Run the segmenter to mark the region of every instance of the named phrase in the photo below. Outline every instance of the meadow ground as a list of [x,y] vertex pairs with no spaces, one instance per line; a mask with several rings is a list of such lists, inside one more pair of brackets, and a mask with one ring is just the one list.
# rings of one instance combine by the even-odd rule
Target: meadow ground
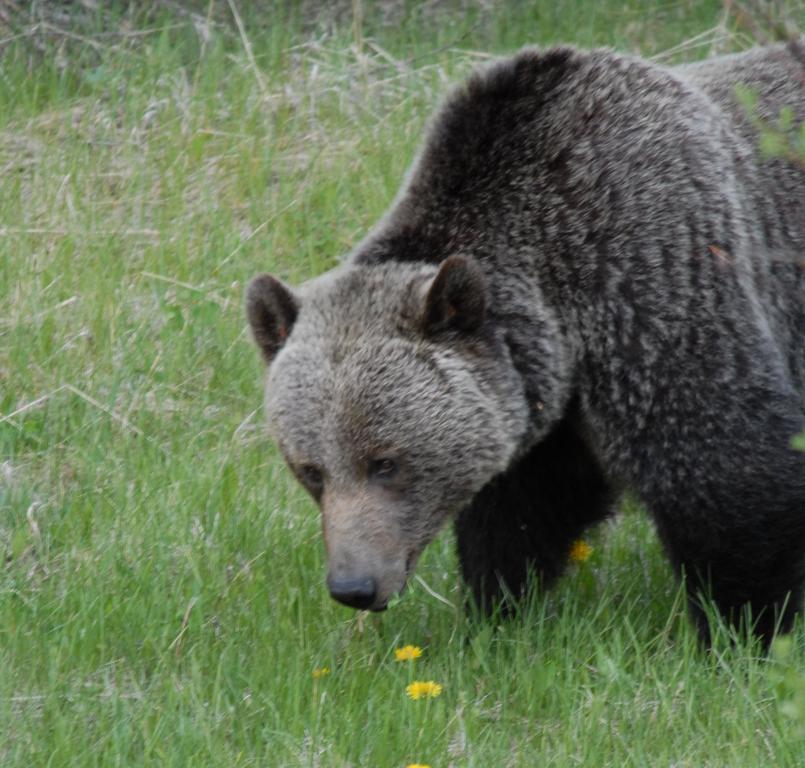
[[[710,654],[698,648],[679,593],[650,526],[639,510],[627,508],[618,521],[591,535],[591,559],[575,565],[549,597],[535,597],[517,621],[479,621],[464,611],[449,531],[428,549],[409,594],[381,617],[355,614],[327,598],[317,514],[261,432],[261,363],[247,336],[242,307],[244,283],[258,271],[272,270],[293,283],[329,268],[384,211],[414,153],[423,124],[448,84],[488,56],[531,43],[605,44],[674,62],[747,46],[756,31],[747,19],[711,0],[564,0],[528,4],[354,3],[314,16],[315,3],[253,10],[218,0],[191,12],[181,3],[160,3],[138,16],[86,12],[79,22],[60,14],[0,38],[0,766],[406,766],[681,766],[805,766],[805,645],[801,630],[769,660],[745,642],[730,644],[723,635]],[[414,679],[441,683],[441,696],[412,701],[405,690]],[[423,647],[420,659],[398,663],[393,650],[408,643]]]

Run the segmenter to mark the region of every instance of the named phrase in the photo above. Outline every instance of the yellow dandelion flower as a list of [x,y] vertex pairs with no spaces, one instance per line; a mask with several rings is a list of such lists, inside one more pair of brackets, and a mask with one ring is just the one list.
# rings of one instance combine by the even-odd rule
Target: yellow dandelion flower
[[404,767],[406,768],[432,768],[428,765],[424,764],[415,763],[413,764],[408,764]]
[[579,563],[584,562],[589,559],[593,551],[593,548],[583,540],[576,540],[571,546],[569,554],[569,557],[571,561]]
[[394,650],[395,660],[399,662],[406,661],[412,661],[422,656],[422,650],[420,647],[412,645],[407,645]]
[[317,668],[312,671],[312,677],[315,679],[319,679],[324,677],[330,674],[330,670],[329,667],[324,667],[320,668]]
[[443,686],[433,681],[414,681],[406,687],[407,695],[413,700],[417,700],[421,698],[434,698],[440,696]]

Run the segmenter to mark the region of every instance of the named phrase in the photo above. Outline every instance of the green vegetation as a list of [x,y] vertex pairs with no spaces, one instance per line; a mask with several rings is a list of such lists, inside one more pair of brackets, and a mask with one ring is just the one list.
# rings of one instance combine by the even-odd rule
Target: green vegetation
[[[680,594],[647,520],[632,510],[591,537],[593,556],[576,566],[548,597],[536,597],[515,622],[481,621],[464,613],[449,532],[428,550],[409,593],[382,617],[358,615],[331,602],[326,593],[317,512],[290,477],[261,428],[261,363],[247,336],[241,303],[245,281],[266,269],[295,282],[331,267],[387,207],[416,148],[422,125],[448,84],[488,55],[530,43],[604,44],[678,61],[745,44],[746,36],[715,0],[561,0],[462,12],[467,3],[368,4],[357,24],[358,1],[318,22],[302,6],[244,12],[240,33],[226,2],[200,4],[198,16],[169,11],[91,18],[69,36],[63,19],[26,37],[3,42],[0,72],[0,670],[0,762],[1,766],[401,766],[416,762],[436,766],[793,766],[805,764],[801,632],[765,660],[748,643],[723,637],[711,654],[698,647]],[[404,691],[412,680],[434,680],[444,687],[439,697],[412,702]],[[393,649],[410,643],[424,647],[421,659],[396,663]]]

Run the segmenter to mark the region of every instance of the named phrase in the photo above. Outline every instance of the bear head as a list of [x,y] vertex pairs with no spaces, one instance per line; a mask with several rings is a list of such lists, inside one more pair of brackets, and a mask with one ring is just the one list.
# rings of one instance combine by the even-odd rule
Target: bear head
[[256,277],[247,289],[247,316],[256,342],[268,364],[265,405],[270,428],[292,472],[320,506],[328,566],[327,586],[335,599],[359,609],[383,610],[391,597],[402,590],[424,548],[447,522],[490,480],[509,465],[520,443],[529,413],[523,383],[513,365],[504,334],[489,317],[487,284],[480,268],[470,257],[452,256],[437,266],[398,262],[375,265],[344,265],[294,290],[268,274]]

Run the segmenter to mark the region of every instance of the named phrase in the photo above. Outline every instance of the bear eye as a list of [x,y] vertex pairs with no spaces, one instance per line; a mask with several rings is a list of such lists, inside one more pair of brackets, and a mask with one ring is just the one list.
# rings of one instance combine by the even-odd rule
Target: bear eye
[[389,458],[382,458],[370,461],[370,476],[374,478],[383,479],[388,479],[396,473],[397,467],[395,461]]
[[303,465],[298,472],[299,479],[308,489],[314,496],[320,493],[323,487],[323,474],[321,470],[314,465]]

